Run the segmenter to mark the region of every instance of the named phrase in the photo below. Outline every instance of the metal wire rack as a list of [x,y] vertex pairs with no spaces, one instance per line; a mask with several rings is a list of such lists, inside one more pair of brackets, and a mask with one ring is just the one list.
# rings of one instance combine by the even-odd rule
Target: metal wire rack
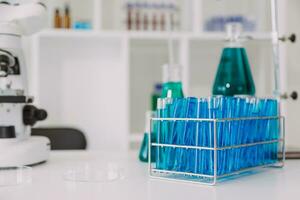
[[[259,117],[228,119],[209,119],[187,118],[151,118],[151,130],[149,134],[149,158],[152,158],[151,154],[155,153],[155,160],[149,159],[149,171],[150,177],[158,179],[177,181],[203,184],[208,185],[215,185],[219,182],[236,177],[258,171],[260,169],[270,167],[283,167],[285,159],[285,118],[280,116],[273,117]],[[162,136],[168,134],[178,123],[180,123],[188,133],[194,137],[193,141],[189,144],[183,144],[177,141],[171,142],[164,141]],[[246,130],[240,128],[240,125],[248,125],[257,133],[249,132],[240,132]],[[201,136],[203,141],[205,136],[210,142],[205,144],[201,142]],[[251,138],[252,135],[265,135],[257,138]],[[234,138],[247,138],[239,141],[233,141]],[[263,129],[259,129],[258,123],[264,124]]]

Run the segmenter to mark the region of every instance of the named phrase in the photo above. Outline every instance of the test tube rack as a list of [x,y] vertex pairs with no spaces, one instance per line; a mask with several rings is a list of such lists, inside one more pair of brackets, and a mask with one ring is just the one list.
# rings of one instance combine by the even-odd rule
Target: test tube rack
[[[271,117],[254,117],[230,119],[211,119],[189,118],[151,118],[151,130],[149,134],[149,158],[151,158],[151,152],[156,154],[156,160],[149,160],[149,173],[151,178],[192,183],[198,183],[206,185],[215,185],[220,182],[236,177],[254,172],[259,172],[259,169],[268,168],[283,168],[285,159],[285,118],[280,116],[275,116]],[[185,127],[185,131],[190,133],[194,132],[195,141],[194,145],[182,145],[175,142],[171,143],[160,142],[162,126],[171,128],[176,123],[182,123]],[[258,138],[251,138],[252,135],[262,135],[249,132],[241,132],[240,125],[249,126],[257,126],[257,131],[263,131],[262,137]],[[236,143],[232,141],[224,142],[224,137],[234,138],[241,137],[241,134],[246,134],[242,137],[248,138],[246,142]],[[198,143],[200,137],[207,137],[211,142],[204,144]],[[198,131],[207,128],[205,132]],[[188,123],[193,123],[193,125],[187,126]],[[259,124],[264,126],[259,128]],[[226,133],[226,129],[231,130]],[[273,124],[271,129],[270,124]]]

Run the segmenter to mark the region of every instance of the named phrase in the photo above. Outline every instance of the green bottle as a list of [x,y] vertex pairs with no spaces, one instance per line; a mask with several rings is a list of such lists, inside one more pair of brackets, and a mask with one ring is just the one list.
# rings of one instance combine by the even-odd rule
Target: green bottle
[[251,95],[251,96],[255,95],[255,85],[253,80],[249,62],[248,59],[247,53],[245,49],[239,41],[239,33],[234,29],[238,29],[236,26],[235,28],[233,23],[229,29],[229,34],[230,41],[223,50],[220,62],[218,68],[213,87],[213,95],[222,95],[226,96],[243,95]]
[[161,97],[162,91],[162,84],[160,83],[156,83],[158,84],[155,84],[154,90],[151,96],[151,110],[154,111],[157,109],[157,100]]
[[184,96],[182,87],[181,74],[181,69],[179,65],[164,65],[163,68],[163,86],[161,98],[183,98]]

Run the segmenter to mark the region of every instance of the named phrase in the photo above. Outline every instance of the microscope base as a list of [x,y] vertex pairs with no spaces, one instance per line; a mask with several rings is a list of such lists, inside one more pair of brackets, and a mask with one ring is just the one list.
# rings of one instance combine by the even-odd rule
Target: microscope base
[[15,139],[0,139],[0,150],[1,154],[0,159],[0,168],[17,167],[22,166],[26,166],[35,165],[44,162],[49,158],[50,148],[50,142],[48,138],[39,136],[33,136],[28,139],[22,141]]

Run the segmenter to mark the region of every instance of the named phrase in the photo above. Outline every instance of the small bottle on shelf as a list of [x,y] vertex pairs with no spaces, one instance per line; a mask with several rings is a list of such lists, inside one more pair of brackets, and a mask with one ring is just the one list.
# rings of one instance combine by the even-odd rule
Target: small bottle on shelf
[[155,31],[157,30],[157,26],[158,22],[157,23],[158,19],[157,21],[157,15],[154,13],[152,20],[152,30]]
[[70,13],[70,9],[68,5],[66,5],[65,8],[65,13],[63,22],[64,24],[64,28],[69,29],[71,28],[71,20]]
[[135,6],[135,30],[139,31],[141,28],[141,4],[138,2],[136,2],[134,8]]
[[127,30],[132,30],[133,28],[133,16],[132,18],[133,14],[133,4],[131,2],[127,2],[126,9],[127,7],[127,21],[126,19],[127,26]]
[[169,5],[170,25],[171,30],[179,30],[180,23],[179,22],[180,17],[179,16],[179,10],[178,5],[173,2],[172,1]]
[[54,22],[54,28],[62,28],[62,18],[60,14],[60,12],[58,8],[55,9]]
[[160,15],[160,20],[159,25],[160,23],[160,29],[161,31],[165,31],[166,29],[166,20],[165,16],[166,10],[166,5],[163,3],[159,5]]
[[168,23],[168,29],[173,31],[174,29],[175,31],[175,25],[176,27],[175,22],[176,24],[175,19],[174,4],[170,3],[168,3],[167,6],[167,14],[168,20],[167,25]]
[[157,31],[158,27],[159,20],[158,19],[158,4],[155,0],[151,5],[152,14],[151,23],[152,27],[152,31]]
[[153,7],[152,0],[148,0],[147,4],[147,8],[148,22],[148,31],[152,31],[153,29],[153,22],[152,24],[153,15],[154,11],[153,13]]
[[146,2],[144,2],[143,5],[143,29],[144,31],[148,31],[149,29],[149,4]]

